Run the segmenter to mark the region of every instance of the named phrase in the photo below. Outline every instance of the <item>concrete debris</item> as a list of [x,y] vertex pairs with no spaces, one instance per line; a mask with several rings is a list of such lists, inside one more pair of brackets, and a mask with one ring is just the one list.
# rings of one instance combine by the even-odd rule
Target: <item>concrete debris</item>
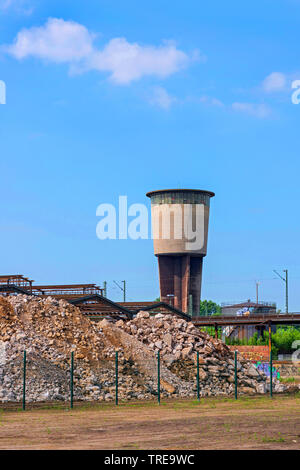
[[[88,400],[111,401],[115,395],[115,351],[119,350],[119,400],[139,399],[143,400],[155,397],[157,393],[157,351],[161,353],[161,397],[196,397],[196,352],[200,357],[200,396],[226,395],[234,393],[234,367],[233,354],[227,346],[198,329],[192,324],[176,317],[159,314],[151,318],[148,312],[140,312],[132,321],[112,323],[104,320],[96,324],[83,316],[79,309],[65,301],[51,298],[41,298],[18,295],[7,297],[0,297],[0,402],[21,401],[22,397],[23,367],[22,361],[24,349],[27,353],[27,401],[69,400],[70,390],[70,355],[73,350],[75,359],[74,380],[74,400]],[[239,367],[238,378],[240,391],[246,393],[265,393],[267,380],[265,375],[254,368],[250,362],[239,357]],[[280,384],[274,380],[274,391]]]

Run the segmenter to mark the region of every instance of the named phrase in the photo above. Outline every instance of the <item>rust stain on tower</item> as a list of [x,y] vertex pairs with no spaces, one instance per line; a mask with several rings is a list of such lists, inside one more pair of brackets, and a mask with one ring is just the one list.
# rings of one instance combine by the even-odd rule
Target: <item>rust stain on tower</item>
[[211,191],[187,189],[169,189],[149,192],[146,194],[151,200],[152,225],[154,245],[154,252],[158,259],[161,300],[172,304],[180,310],[194,314],[198,314],[200,305],[202,276],[203,259],[207,252],[207,244],[209,217],[210,200],[215,194]]

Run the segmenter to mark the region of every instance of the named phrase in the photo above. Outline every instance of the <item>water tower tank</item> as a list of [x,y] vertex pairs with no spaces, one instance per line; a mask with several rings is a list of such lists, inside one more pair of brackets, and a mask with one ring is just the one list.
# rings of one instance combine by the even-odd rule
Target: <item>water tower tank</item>
[[174,307],[193,314],[198,314],[200,305],[203,257],[207,254],[207,245],[209,218],[210,200],[215,194],[211,191],[188,189],[169,189],[153,191],[146,194],[151,200],[152,228],[155,254],[158,258],[161,300],[169,303],[173,303]]

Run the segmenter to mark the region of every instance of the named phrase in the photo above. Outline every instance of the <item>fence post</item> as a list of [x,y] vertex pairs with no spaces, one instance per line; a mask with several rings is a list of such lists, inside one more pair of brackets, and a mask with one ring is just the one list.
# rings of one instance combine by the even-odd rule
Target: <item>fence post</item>
[[200,400],[200,391],[199,374],[199,353],[197,350],[197,398],[199,402]]
[[116,351],[115,356],[115,404],[118,405],[118,351]]
[[24,350],[23,363],[23,399],[22,408],[24,412],[26,408],[26,350]]
[[236,401],[238,397],[237,390],[237,351],[235,351],[235,399]]
[[158,351],[157,356],[157,372],[158,376],[157,383],[158,391],[157,389],[158,395],[158,404],[160,404],[160,351]]
[[272,383],[273,375],[272,356],[272,350],[270,350],[270,396],[272,399],[273,393],[273,385]]
[[73,390],[74,372],[74,353],[72,350],[71,355],[71,360],[70,377],[70,406],[72,410],[73,408]]
[[269,354],[270,354],[272,346],[272,332],[271,325],[269,322],[269,339],[268,343],[269,347]]

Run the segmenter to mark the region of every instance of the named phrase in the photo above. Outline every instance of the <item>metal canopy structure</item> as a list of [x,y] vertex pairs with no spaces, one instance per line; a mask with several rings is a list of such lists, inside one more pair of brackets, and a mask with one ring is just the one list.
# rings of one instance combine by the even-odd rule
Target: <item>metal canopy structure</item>
[[69,300],[96,294],[103,295],[103,289],[95,284],[72,284],[68,285],[33,285],[32,290],[36,295],[43,296],[50,296],[55,298]]
[[50,296],[58,300],[62,299],[67,301],[73,305],[78,307],[83,314],[93,320],[98,321],[104,318],[130,320],[141,310],[148,311],[152,315],[159,313],[176,315],[190,322],[190,317],[174,307],[164,302],[131,302],[117,303],[103,296],[103,289],[95,284],[80,284],[58,285],[32,285],[32,281],[21,275],[13,275],[9,276],[0,276],[0,295],[15,295],[19,294],[28,295],[32,295],[44,298]]
[[5,286],[8,286],[13,285],[21,288],[28,289],[31,294],[32,290],[32,284],[34,281],[28,278],[23,276],[23,275],[18,274],[16,275],[1,275],[0,278],[0,286],[4,287],[3,291],[1,292],[5,291]]
[[99,295],[90,296],[70,301],[70,303],[80,308],[83,314],[94,320],[98,321],[106,317],[111,316],[115,319],[120,319],[131,320],[140,310],[147,311],[152,315],[159,313],[166,314],[172,314],[189,321],[192,319],[188,315],[166,303],[162,302],[153,303],[149,302],[133,302],[117,303],[110,300],[109,299]]
[[167,303],[163,302],[127,302],[123,303],[120,303],[120,305],[125,306],[130,309],[133,313],[137,314],[140,310],[150,312],[150,315],[154,315],[158,313],[166,314],[170,314],[178,316],[186,320],[187,321],[191,321],[191,317],[180,310]]
[[98,294],[88,296],[68,301],[79,308],[83,314],[89,317],[94,320],[98,321],[108,316],[112,316],[116,319],[125,319],[129,320],[133,318],[133,314],[130,310],[115,302],[114,302],[103,296]]
[[32,285],[32,280],[21,275],[8,275],[4,276],[0,276],[0,295],[15,295],[20,294],[41,297],[51,296],[57,299],[63,299],[78,307],[83,314],[93,320],[99,321],[104,318],[131,320],[140,310],[147,311],[152,315],[159,313],[166,314],[171,314],[187,321],[191,321],[198,327],[212,326],[216,328],[223,326],[242,326],[253,325],[257,326],[276,325],[291,325],[300,324],[300,313],[281,314],[271,313],[266,314],[258,313],[254,315],[244,316],[230,316],[226,315],[216,316],[205,316],[191,317],[177,308],[165,302],[127,302],[117,303],[103,296],[101,292],[104,290],[95,284],[81,284],[36,286]]
[[1,275],[0,278],[0,284],[14,284],[20,286],[28,286],[32,283],[34,282],[34,281],[28,278],[18,274],[19,275]]
[[0,294],[5,296],[8,295],[16,295],[20,294],[27,295],[34,295],[28,290],[13,284],[0,284]]
[[59,299],[69,300],[96,294],[103,295],[104,289],[94,284],[78,284],[56,285],[34,285],[32,280],[19,274],[17,275],[0,275],[0,282],[1,292],[8,295],[14,292],[14,287],[23,289],[18,293],[42,296],[50,296]]

